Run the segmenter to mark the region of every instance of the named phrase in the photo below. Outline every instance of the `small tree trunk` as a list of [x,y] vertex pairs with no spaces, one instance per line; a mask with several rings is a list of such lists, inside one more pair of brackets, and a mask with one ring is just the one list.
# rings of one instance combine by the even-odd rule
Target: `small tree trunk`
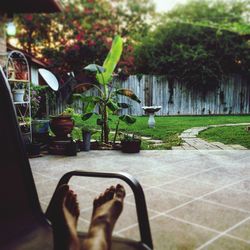
[[109,133],[108,118],[107,107],[108,106],[104,105],[103,116],[103,127],[104,143],[106,143],[106,145],[109,141]]

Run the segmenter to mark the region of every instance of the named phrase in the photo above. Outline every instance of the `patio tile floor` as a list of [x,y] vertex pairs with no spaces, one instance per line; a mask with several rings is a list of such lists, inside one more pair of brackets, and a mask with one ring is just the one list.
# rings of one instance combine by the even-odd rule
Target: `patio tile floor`
[[[225,150],[211,151],[173,151],[143,151],[139,154],[125,154],[115,151],[94,151],[78,153],[78,157],[50,156],[50,155],[32,159],[30,161],[42,208],[45,210],[48,204],[59,179],[64,173],[73,170],[112,172],[125,172],[129,173],[138,179],[142,185],[146,197],[154,245],[154,249],[159,250],[218,249],[222,250],[231,249],[250,249],[250,150],[229,151]],[[92,200],[108,186],[120,183],[124,185],[127,193],[124,210],[115,228],[115,234],[124,237],[139,239],[139,235],[133,196],[129,187],[124,182],[117,180],[97,179],[74,177],[70,182],[70,186],[78,195],[81,213],[77,229],[86,231],[88,227],[92,209]]]

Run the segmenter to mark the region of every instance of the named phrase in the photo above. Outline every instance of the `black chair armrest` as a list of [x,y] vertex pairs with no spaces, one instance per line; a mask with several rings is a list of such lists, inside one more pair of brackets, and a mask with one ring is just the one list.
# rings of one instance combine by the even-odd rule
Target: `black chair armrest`
[[[153,246],[151,234],[149,222],[147,210],[145,198],[143,190],[139,182],[132,176],[126,173],[120,172],[116,173],[96,172],[76,171],[72,171],[63,175],[58,183],[58,184],[56,189],[63,184],[67,184],[71,178],[71,177],[76,176],[92,177],[105,178],[113,178],[120,179],[126,182],[131,188],[133,192],[135,199],[137,216],[139,227],[140,232],[141,242],[145,244],[153,250]],[[54,194],[47,209],[47,211],[48,211],[54,199]]]

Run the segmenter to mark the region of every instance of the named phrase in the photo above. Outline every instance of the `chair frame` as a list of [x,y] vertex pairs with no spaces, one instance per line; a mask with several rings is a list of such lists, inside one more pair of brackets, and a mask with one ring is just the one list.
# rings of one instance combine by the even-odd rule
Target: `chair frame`
[[[0,183],[0,194],[3,194],[2,198],[7,197],[9,193],[14,193],[13,197],[10,197],[11,202],[16,202],[15,197],[19,192],[18,187],[13,186],[11,192],[5,186],[9,179],[14,177],[19,180],[30,210],[30,215],[35,225],[18,225],[18,228],[11,228],[13,237],[5,233],[0,236],[0,249],[12,250],[21,249],[33,249],[40,250],[51,249],[53,242],[47,242],[38,235],[46,235],[51,238],[52,232],[51,226],[41,208],[32,173],[28,158],[25,149],[17,119],[9,87],[8,82],[0,65],[0,111],[3,115],[3,119],[0,124],[3,130],[0,134],[0,140],[4,142],[8,142],[12,151],[8,148],[0,152],[1,165],[0,166],[1,173],[8,173],[8,176],[3,176],[5,180]],[[126,242],[128,247],[133,245],[133,249],[153,249],[153,246],[148,216],[145,198],[142,188],[138,181],[127,173],[108,173],[76,171],[72,171],[65,174],[60,180],[57,186],[68,183],[72,176],[81,176],[101,178],[117,178],[126,182],[131,188],[135,197],[136,209],[140,233],[141,241],[139,242],[127,239],[120,239],[119,242]],[[4,213],[7,212],[8,204],[5,203],[1,211],[4,224],[9,223],[9,217],[4,217]],[[48,207],[49,209],[54,199],[54,194]],[[11,209],[18,212],[18,206]],[[12,168],[7,170],[5,166]],[[37,229],[34,234],[33,228]],[[17,222],[11,221],[13,225]],[[10,157],[13,158],[10,164]]]
[[[99,178],[113,178],[120,179],[124,181],[129,185],[133,192],[135,200],[137,216],[141,240],[142,243],[147,246],[151,249],[153,249],[153,246],[151,232],[149,222],[147,209],[146,202],[143,190],[140,184],[134,177],[129,174],[121,172],[114,173],[98,172],[73,171],[72,171],[63,175],[58,183],[56,189],[62,185],[65,184],[69,183],[70,179],[74,176],[92,177]],[[53,195],[47,210],[48,211],[52,205],[56,191]]]

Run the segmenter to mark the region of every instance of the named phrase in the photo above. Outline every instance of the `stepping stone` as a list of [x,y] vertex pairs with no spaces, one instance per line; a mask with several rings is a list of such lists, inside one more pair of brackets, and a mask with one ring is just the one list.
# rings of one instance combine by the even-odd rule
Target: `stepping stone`
[[[179,138],[181,138],[184,142],[181,147],[185,150],[192,150],[190,149],[202,150],[246,150],[246,148],[240,145],[226,145],[222,143],[218,142],[208,142],[199,138],[197,138],[197,136],[200,132],[212,127],[234,126],[249,126],[250,124],[250,123],[239,123],[237,124],[228,124],[210,125],[206,127],[194,127],[186,130],[182,132]],[[178,147],[172,147],[172,149],[179,150]]]
[[219,147],[219,149],[226,150],[233,150],[234,148],[228,145],[226,145],[220,142],[212,142],[211,144],[215,146]]
[[233,149],[240,150],[246,150],[248,149],[243,146],[235,144],[229,144],[228,146],[232,147]]
[[141,139],[144,140],[152,140],[150,139],[152,138],[148,137],[141,136]]
[[157,140],[149,139],[148,142],[150,142],[154,144],[163,144],[163,141],[161,140]]
[[171,148],[173,149],[171,150],[185,150],[180,146],[175,146]]

